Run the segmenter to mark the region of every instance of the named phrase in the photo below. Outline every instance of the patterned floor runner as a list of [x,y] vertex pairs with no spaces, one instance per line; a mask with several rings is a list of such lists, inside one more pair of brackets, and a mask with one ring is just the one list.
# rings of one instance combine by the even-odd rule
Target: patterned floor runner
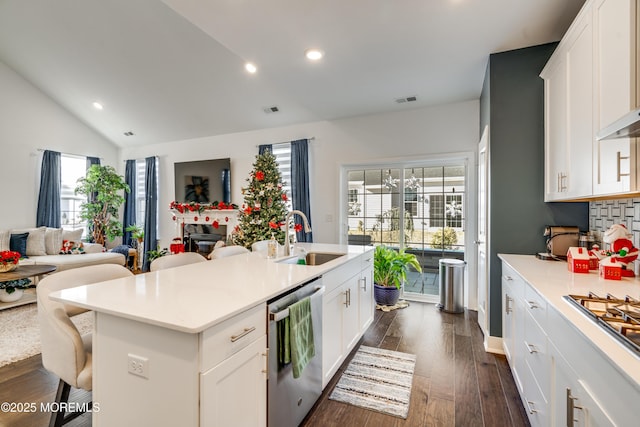
[[329,397],[330,399],[347,403],[364,408],[403,418],[407,417],[410,399],[412,381],[416,358],[415,355],[365,346],[361,346],[358,350]]

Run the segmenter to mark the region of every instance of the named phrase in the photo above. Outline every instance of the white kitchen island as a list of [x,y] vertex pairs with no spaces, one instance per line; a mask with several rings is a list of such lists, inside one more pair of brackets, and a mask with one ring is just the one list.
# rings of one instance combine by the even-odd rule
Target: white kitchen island
[[[298,244],[308,251],[338,253],[346,255],[318,266],[304,266],[277,262],[253,253],[214,260],[60,291],[52,294],[51,299],[93,310],[95,314],[93,346],[93,402],[97,405],[92,416],[93,426],[137,425],[167,426],[266,425],[266,301],[319,276],[324,276],[334,283],[324,283],[327,288],[340,286],[348,277],[338,277],[337,272],[360,272],[362,267],[370,268],[372,247],[318,244]],[[362,313],[372,313],[361,325],[366,327],[372,322],[373,302],[368,292],[367,299],[361,299]],[[323,343],[334,334],[339,335],[339,331],[329,331],[323,338]]]

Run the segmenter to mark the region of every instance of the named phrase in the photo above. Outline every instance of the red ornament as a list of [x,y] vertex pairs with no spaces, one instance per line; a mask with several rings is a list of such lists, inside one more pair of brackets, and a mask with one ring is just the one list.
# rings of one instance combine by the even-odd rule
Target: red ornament
[[216,219],[212,224],[215,229],[218,229],[219,227],[219,223]]
[[244,211],[246,215],[250,215],[252,211],[252,208],[249,206],[248,205]]
[[227,217],[225,217],[225,222],[228,222],[229,220],[229,218]]
[[279,228],[279,225],[277,223],[273,222],[270,221],[269,223],[269,227],[275,229]]
[[265,176],[263,171],[256,171],[255,176],[256,180],[261,181],[263,181]]
[[303,227],[302,228],[302,224],[295,224],[294,226],[294,230],[297,232],[301,232]]
[[283,193],[282,196],[282,200],[286,202],[288,199],[287,195],[285,194],[287,193]]
[[206,216],[208,217],[205,217],[205,222],[209,222],[210,221],[210,217]]
[[198,221],[198,217],[196,216],[194,216],[194,221],[198,222],[196,221]]

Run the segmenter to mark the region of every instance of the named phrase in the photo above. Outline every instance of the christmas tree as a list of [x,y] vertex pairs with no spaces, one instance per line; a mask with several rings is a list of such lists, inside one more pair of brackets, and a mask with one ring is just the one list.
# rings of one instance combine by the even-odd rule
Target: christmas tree
[[271,239],[272,234],[280,244],[284,244],[285,236],[285,231],[282,226],[287,212],[286,204],[287,196],[283,188],[282,178],[277,165],[275,156],[268,149],[264,154],[256,156],[256,160],[247,180],[249,186],[242,188],[244,203],[240,212],[240,223],[234,232],[233,237],[234,243],[249,248],[254,242]]

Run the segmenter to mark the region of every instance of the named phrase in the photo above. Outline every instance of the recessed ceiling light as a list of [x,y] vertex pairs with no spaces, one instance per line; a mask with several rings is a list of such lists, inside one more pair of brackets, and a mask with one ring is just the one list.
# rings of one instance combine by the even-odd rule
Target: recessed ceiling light
[[253,63],[247,62],[245,65],[245,67],[246,71],[252,74],[256,73],[257,69],[257,68]]
[[93,102],[93,104],[92,104],[95,109],[99,110],[103,110],[103,105],[100,103],[96,101],[97,102]]
[[314,61],[320,60],[324,55],[323,51],[319,49],[314,48],[310,48],[310,49],[305,50],[305,55],[307,59]]

